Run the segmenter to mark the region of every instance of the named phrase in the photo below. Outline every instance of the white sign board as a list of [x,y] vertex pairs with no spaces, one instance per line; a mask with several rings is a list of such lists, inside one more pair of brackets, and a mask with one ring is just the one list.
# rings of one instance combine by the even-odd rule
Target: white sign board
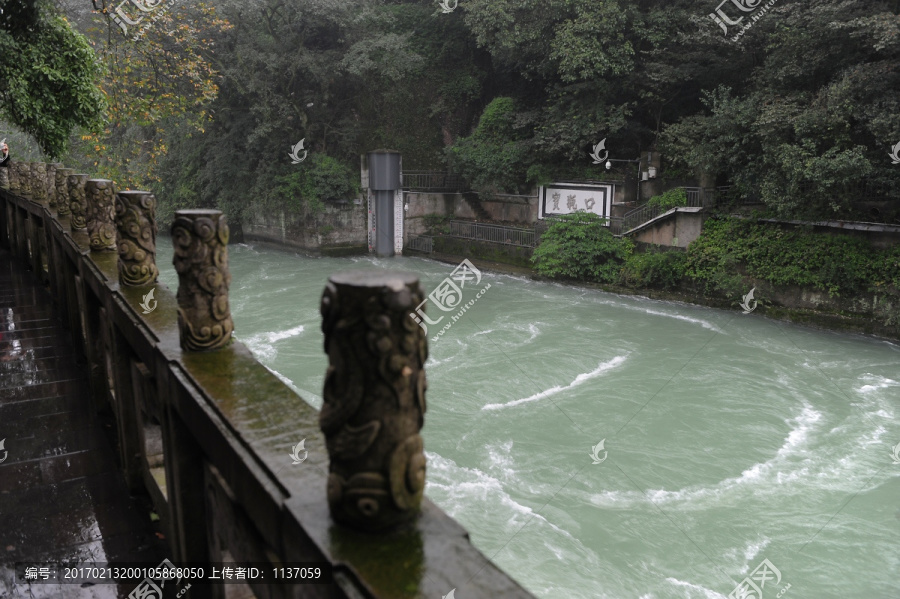
[[607,219],[610,217],[612,200],[614,195],[614,187],[613,183],[589,184],[563,183],[555,183],[539,189],[539,218],[543,219],[547,216],[569,214],[577,212],[590,212]]

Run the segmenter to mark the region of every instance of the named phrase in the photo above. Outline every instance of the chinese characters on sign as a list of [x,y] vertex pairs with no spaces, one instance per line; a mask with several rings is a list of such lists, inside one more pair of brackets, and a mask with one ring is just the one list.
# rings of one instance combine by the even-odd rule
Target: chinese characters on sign
[[614,192],[614,185],[610,183],[593,185],[583,184],[554,184],[540,189],[539,201],[540,209],[540,218],[553,215],[568,214],[578,212],[590,212],[604,218],[610,218],[612,200]]

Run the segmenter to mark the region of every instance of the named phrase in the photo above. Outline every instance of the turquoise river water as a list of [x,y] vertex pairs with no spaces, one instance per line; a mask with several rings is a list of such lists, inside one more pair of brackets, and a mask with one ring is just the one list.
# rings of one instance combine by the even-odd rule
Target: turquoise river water
[[[900,456],[900,344],[865,337],[818,331],[741,313],[651,300],[485,272],[477,286],[473,280],[463,290],[465,302],[490,285],[461,318],[428,346],[428,414],[423,432],[428,460],[426,495],[470,531],[473,543],[536,596],[547,599],[670,599],[757,598],[751,582],[769,598],[899,599],[900,589]],[[455,266],[418,258],[313,258],[263,246],[231,246],[231,298],[237,338],[311,404],[319,408],[327,360],[323,350],[318,302],[329,274],[359,267],[417,272],[428,293],[448,277]],[[170,244],[163,238],[158,258],[164,284],[177,289]],[[467,581],[458,581],[455,598],[467,599]],[[443,312],[428,304],[427,315],[434,320]],[[441,329],[446,320],[428,329],[430,339]]]

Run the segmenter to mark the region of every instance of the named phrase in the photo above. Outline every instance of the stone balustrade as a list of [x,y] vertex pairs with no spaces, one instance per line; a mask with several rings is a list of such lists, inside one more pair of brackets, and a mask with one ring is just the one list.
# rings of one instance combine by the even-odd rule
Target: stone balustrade
[[[470,544],[466,531],[423,496],[426,464],[421,435],[425,411],[427,341],[407,314],[424,294],[415,276],[399,273],[343,273],[323,282],[322,314],[329,364],[320,414],[254,358],[245,345],[231,338],[233,328],[228,303],[227,223],[219,211],[178,212],[171,231],[179,282],[177,294],[157,280],[155,198],[147,192],[113,192],[112,183],[56,168],[54,206],[47,200],[47,170],[14,163],[10,190],[0,189],[0,246],[26,263],[49,287],[91,375],[91,394],[96,409],[110,409],[115,416],[119,453],[129,488],[149,493],[165,531],[174,565],[231,561],[271,565],[317,562],[331,566],[334,580],[327,584],[247,584],[257,598],[439,598],[455,590],[458,598],[524,599],[532,596]],[[225,585],[197,585],[189,591],[193,599],[225,598]],[[306,453],[300,464],[289,455],[292,446],[303,440]]]

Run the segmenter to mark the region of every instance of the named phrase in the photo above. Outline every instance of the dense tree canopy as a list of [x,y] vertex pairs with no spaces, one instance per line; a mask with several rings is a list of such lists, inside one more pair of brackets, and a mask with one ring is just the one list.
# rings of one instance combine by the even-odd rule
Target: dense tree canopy
[[[690,0],[468,0],[447,14],[433,0],[224,0],[214,3],[175,3],[137,42],[121,35],[104,0],[95,0],[92,14],[78,1],[61,3],[89,39],[108,73],[100,89],[109,106],[107,128],[95,133],[82,132],[75,152],[120,181],[153,186],[169,207],[219,205],[238,219],[250,199],[296,209],[313,209],[324,196],[311,190],[331,187],[351,195],[360,153],[385,146],[403,152],[405,169],[455,169],[479,189],[514,191],[557,177],[598,178],[607,174],[589,160],[588,149],[604,137],[612,158],[630,158],[650,149],[662,151],[664,176],[685,180],[705,171],[745,195],[759,196],[778,213],[802,216],[854,216],[854,201],[867,195],[895,201],[895,218],[900,217],[900,174],[888,155],[900,138],[900,1],[784,0],[756,4],[740,25],[719,25],[713,18],[719,3]],[[79,93],[48,95],[35,77],[42,69],[10,72],[0,91],[31,89],[18,104],[4,104],[4,115],[58,151],[67,126],[85,124],[104,102],[90,82],[97,76],[81,58],[80,70],[66,69],[63,81]],[[300,139],[316,159],[293,166],[287,153]],[[34,33],[5,26],[0,43],[17,43]],[[46,39],[66,22],[48,14],[42,21]],[[46,116],[49,102],[66,103],[62,121]],[[732,2],[721,6],[730,19],[739,18]],[[11,52],[39,52],[47,41]]]
[[0,117],[32,136],[47,155],[57,157],[66,152],[71,132],[78,127],[89,128],[98,126],[105,107],[104,100],[97,87],[102,68],[85,37],[73,29],[68,20],[56,12],[50,3],[37,0],[0,0]]

